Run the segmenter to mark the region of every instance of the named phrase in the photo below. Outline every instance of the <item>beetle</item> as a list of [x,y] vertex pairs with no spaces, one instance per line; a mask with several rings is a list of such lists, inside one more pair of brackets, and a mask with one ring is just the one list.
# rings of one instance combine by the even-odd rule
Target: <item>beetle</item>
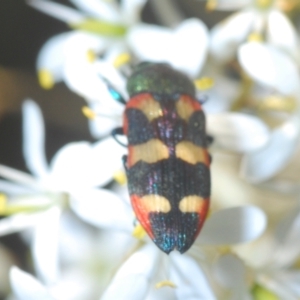
[[128,102],[123,101],[126,105],[123,117],[123,127],[114,129],[113,136],[124,133],[128,139],[128,156],[123,157],[124,164],[128,180],[128,186],[132,207],[138,220],[149,236],[162,251],[168,254],[175,249],[183,253],[191,247],[199,233],[206,218],[209,207],[210,195],[210,165],[211,159],[207,149],[209,142],[205,129],[205,116],[200,103],[196,98],[196,93],[194,84],[186,75],[174,69],[166,63],[159,63],[143,62],[135,67],[127,82],[127,90],[130,97]]

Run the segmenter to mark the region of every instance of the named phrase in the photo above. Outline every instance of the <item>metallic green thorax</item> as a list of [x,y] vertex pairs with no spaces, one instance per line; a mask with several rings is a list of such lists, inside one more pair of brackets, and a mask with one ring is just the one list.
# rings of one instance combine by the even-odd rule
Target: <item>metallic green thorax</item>
[[127,85],[127,89],[131,98],[134,95],[144,92],[151,93],[159,95],[163,95],[186,94],[195,97],[195,88],[193,82],[184,74],[171,68],[168,64],[162,63],[153,63],[143,62],[134,69],[133,73],[129,79]]

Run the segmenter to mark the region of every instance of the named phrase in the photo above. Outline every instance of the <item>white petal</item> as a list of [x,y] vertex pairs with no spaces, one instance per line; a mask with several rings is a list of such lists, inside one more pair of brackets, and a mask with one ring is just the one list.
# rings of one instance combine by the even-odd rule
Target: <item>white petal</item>
[[101,189],[79,192],[72,195],[71,204],[72,208],[78,216],[87,222],[93,225],[101,228],[114,229],[130,232],[133,230],[133,224],[134,216],[128,204],[126,203],[115,194],[107,190]]
[[277,249],[273,256],[274,264],[281,266],[287,266],[292,264],[296,261],[299,256],[300,252],[300,216],[299,211],[296,211],[291,214],[293,215],[288,215],[288,219],[286,218],[279,223],[275,236],[277,244]]
[[136,26],[129,31],[128,36],[128,42],[132,50],[141,60],[160,61],[169,63],[174,67],[192,76],[196,76],[202,67],[206,57],[208,42],[208,33],[204,23],[196,19],[188,19],[180,24],[178,27],[173,30],[158,26],[152,25],[142,25]]
[[122,169],[121,157],[127,150],[110,137],[93,145],[87,142],[76,142],[68,144],[58,151],[51,162],[51,175],[49,185],[55,186],[58,189],[69,191],[77,190],[104,185],[111,181],[115,172]]
[[239,258],[232,254],[227,254],[220,257],[214,266],[214,274],[221,285],[228,288],[237,288],[241,285],[245,285],[246,277],[246,270],[245,266]]
[[186,299],[190,300],[195,299],[200,299],[211,300],[216,299],[210,286],[205,275],[197,264],[195,260],[187,256],[179,254],[175,252],[170,254],[170,258],[172,262],[170,266],[171,270],[170,278],[176,285],[175,294],[176,292],[177,299]]
[[53,207],[44,213],[43,218],[35,228],[32,248],[33,254],[33,258],[36,271],[40,278],[47,284],[51,284],[55,283],[58,279],[59,274],[58,265],[58,244],[59,222],[61,212],[58,207]]
[[244,43],[239,49],[238,58],[240,63],[244,69],[253,79],[286,95],[297,95],[299,92],[299,85],[300,79],[297,67],[295,63],[288,55],[272,46],[256,42]]
[[213,270],[214,275],[219,283],[224,287],[231,290],[231,300],[237,299],[235,300],[243,299],[248,300],[252,299],[248,291],[247,282],[247,277],[246,268],[242,261],[235,256],[231,254],[227,254],[222,256],[215,264]]
[[69,37],[72,33],[63,33],[55,36],[49,39],[42,47],[38,55],[37,60],[37,71],[43,71],[50,72],[50,75],[54,81],[54,82],[58,82],[62,80],[63,76],[63,67],[65,60],[65,55],[64,51],[65,43]]
[[216,9],[225,10],[233,10],[240,9],[246,6],[251,5],[251,3],[254,1],[252,0],[218,0],[216,3]]
[[9,234],[18,232],[37,225],[43,217],[43,213],[37,213],[33,214],[18,214],[8,217],[4,218],[0,220],[0,236],[3,236]]
[[23,194],[29,194],[33,191],[30,188],[24,187],[18,184],[13,183],[8,181],[2,180],[0,180],[0,188],[1,192],[6,194],[9,196],[13,196]]
[[120,2],[123,20],[127,25],[133,25],[139,21],[140,20],[141,10],[147,0],[124,0]]
[[18,300],[54,300],[54,299],[44,286],[35,278],[31,275],[23,271],[16,267],[12,267],[10,271],[10,278],[12,289],[14,294]]
[[294,271],[291,270],[287,271],[283,271],[275,273],[272,277],[273,285],[274,289],[273,289],[280,298],[280,299],[287,300],[298,300],[300,296],[300,284],[299,286],[300,278],[300,272],[298,271]]
[[248,205],[249,206],[243,206],[224,209],[213,214],[207,219],[199,236],[198,241],[202,244],[233,244],[245,242],[255,239],[261,235],[265,229],[267,221],[266,217],[263,211],[257,207]]
[[247,115],[240,113],[223,113],[221,114],[207,115],[207,131],[210,135],[214,137],[216,143],[220,146],[233,151],[244,152],[250,152],[265,146],[269,139],[270,134],[268,129],[266,125],[256,117]]
[[0,164],[0,175],[4,178],[12,181],[21,185],[27,186],[32,188],[36,190],[37,189],[40,187],[36,179],[30,175],[26,173]]
[[102,101],[110,103],[105,99],[113,99],[108,91],[107,85],[100,76],[97,64],[98,63],[89,61],[88,54],[91,51],[97,54],[102,52],[107,47],[110,45],[110,41],[106,38],[102,38],[96,35],[78,31],[69,36],[69,37],[65,44],[64,51],[66,58],[63,71],[64,79],[68,87],[73,91],[83,97],[92,101]]
[[39,10],[66,23],[77,23],[83,20],[84,19],[84,15],[77,11],[69,7],[54,2],[41,0],[27,0],[26,2],[30,5]]
[[23,152],[26,164],[31,173],[40,178],[48,174],[48,165],[45,154],[45,132],[43,118],[41,111],[38,105],[34,102],[30,100],[26,100],[23,105]]
[[284,14],[279,11],[275,10],[271,10],[268,17],[268,41],[272,44],[286,51],[290,54],[299,62],[299,42],[298,35],[295,28],[292,23]]
[[101,20],[105,20],[109,22],[118,23],[120,22],[120,14],[118,10],[118,8],[113,1],[109,1],[89,0],[69,0],[80,9],[91,16]]
[[119,122],[116,119],[107,117],[100,117],[100,116],[95,119],[91,120],[89,120],[89,129],[91,134],[95,139],[99,139],[109,135],[112,131],[114,129],[121,126],[121,122]]
[[299,140],[300,126],[298,118],[295,115],[292,119],[273,131],[271,134],[269,142],[264,148],[255,152],[245,155],[241,164],[241,175],[248,180],[255,183],[271,178],[285,166],[293,153]]
[[214,58],[220,61],[227,61],[234,58],[238,47],[241,43],[245,41],[249,33],[255,17],[253,11],[246,10],[237,13],[225,20],[218,24],[212,29],[211,33],[210,46],[210,50]]
[[114,299],[118,300],[129,299],[141,300],[145,299],[146,294],[149,288],[150,280],[157,264],[157,258],[158,252],[152,244],[148,244],[133,254],[122,266],[116,274],[116,275],[107,289],[101,299],[104,300],[109,300]]

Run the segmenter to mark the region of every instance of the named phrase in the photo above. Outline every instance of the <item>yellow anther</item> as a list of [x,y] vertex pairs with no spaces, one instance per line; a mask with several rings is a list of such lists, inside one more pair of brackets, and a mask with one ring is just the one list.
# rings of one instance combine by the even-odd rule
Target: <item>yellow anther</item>
[[214,83],[213,79],[209,77],[201,77],[203,78],[196,79],[194,82],[195,85],[198,90],[205,90],[209,89],[213,87]]
[[85,107],[82,107],[82,112],[85,117],[89,119],[94,120],[96,117],[97,116],[95,112],[87,106],[83,106]]
[[7,198],[4,194],[0,194],[0,215],[3,215],[5,213],[7,205]]
[[219,246],[218,248],[218,252],[222,255],[225,255],[233,253],[232,252],[230,246],[226,246],[227,245],[223,246]]
[[163,287],[168,287],[175,288],[177,287],[173,282],[168,280],[166,280],[156,283],[155,288],[158,289],[159,289]]
[[143,227],[139,224],[137,224],[134,228],[133,232],[132,233],[133,236],[138,239],[143,239],[146,235],[146,233]]
[[125,172],[121,170],[117,171],[116,171],[113,176],[114,180],[121,185],[122,185],[126,184],[127,180],[127,178]]
[[217,0],[208,0],[206,4],[205,9],[208,11],[212,11],[216,9],[217,5]]
[[86,54],[87,61],[90,63],[92,63],[96,60],[97,56],[95,52],[96,51],[94,51],[91,49],[89,49]]
[[54,79],[53,75],[49,70],[45,69],[42,69],[38,71],[38,78],[40,86],[45,89],[49,89],[53,88],[54,84]]
[[279,300],[279,297],[272,292],[268,290],[262,286],[257,284],[255,284],[252,288],[251,292],[254,300]]
[[126,63],[130,62],[131,58],[129,54],[127,53],[123,53],[119,55],[118,55],[114,61],[113,64],[115,68],[118,68],[122,66],[123,65],[128,64]]
[[256,5],[260,8],[264,9],[270,7],[274,0],[256,0]]
[[252,33],[248,35],[248,42],[261,42],[263,41],[263,37],[260,33],[256,32],[252,32]]
[[297,102],[295,98],[291,97],[290,97],[270,96],[262,100],[258,107],[259,110],[264,111],[268,110],[277,111],[292,112],[296,110],[297,106]]

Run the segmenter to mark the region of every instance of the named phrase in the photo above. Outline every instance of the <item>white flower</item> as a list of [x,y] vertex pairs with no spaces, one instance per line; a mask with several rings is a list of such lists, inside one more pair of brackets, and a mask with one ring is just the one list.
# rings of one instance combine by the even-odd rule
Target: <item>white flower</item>
[[231,298],[225,299],[251,299],[250,294],[255,299],[271,299],[294,300],[299,299],[300,295],[300,284],[299,286],[300,271],[293,265],[299,257],[300,251],[300,217],[299,210],[291,213],[279,223],[277,231],[270,236],[271,240],[271,246],[265,246],[264,243],[256,243],[256,247],[251,249],[247,252],[242,254],[245,260],[244,262],[239,258],[232,254],[228,254],[221,256],[215,265],[214,270],[216,279],[225,290],[230,291]]
[[[299,108],[300,77],[298,67],[299,61],[299,38],[293,25],[280,9],[279,1],[217,1],[215,8],[244,8],[215,26],[212,30],[211,35],[210,51],[214,60],[221,64],[225,64],[237,60],[240,67],[235,69],[242,79],[239,86],[234,82],[239,94],[234,95],[235,99],[228,104],[230,109],[259,114],[267,124],[273,124],[270,131],[269,140],[261,148],[250,151],[243,157],[241,165],[241,175],[250,182],[257,183],[270,179],[284,168],[297,147],[300,137]],[[230,81],[227,74],[226,82]]]
[[[96,66],[98,60],[96,55],[102,55],[112,63],[118,54],[126,52],[133,52],[139,60],[165,61],[186,72],[193,76],[198,75],[206,56],[208,41],[208,33],[204,24],[199,20],[193,19],[182,22],[174,30],[158,26],[142,24],[139,23],[139,12],[146,0],[122,0],[119,5],[114,1],[109,2],[92,0],[88,1],[76,0],[71,1],[84,12],[66,7],[50,1],[40,0],[29,0],[30,5],[69,24],[76,25],[75,28],[82,29],[59,35],[52,38],[44,45],[38,57],[37,65],[41,85],[50,89],[56,81],[64,80],[69,88],[90,101],[99,100],[103,95],[103,84],[100,79],[102,66]],[[92,19],[95,24],[90,24]]]
[[[178,253],[171,253],[170,257],[161,252],[148,237],[142,237],[139,241],[133,238],[131,234],[137,235],[140,225],[133,228],[133,216],[131,212],[131,208],[128,204],[128,195],[121,197],[127,199],[127,201],[115,198],[108,202],[98,201],[96,190],[84,201],[72,202],[73,210],[83,219],[100,228],[111,229],[127,233],[132,246],[127,246],[127,249],[139,249],[131,255],[129,259],[121,266],[111,284],[103,295],[103,299],[166,299],[164,293],[173,299],[215,299],[202,270],[192,258]],[[206,222],[194,245],[187,253],[198,258],[205,253],[202,249],[202,245],[232,244],[246,242],[259,236],[266,226],[266,219],[264,213],[259,209],[251,206],[226,209],[213,214]],[[158,291],[153,287],[160,286],[167,286]],[[175,284],[174,290],[169,288]]]
[[[107,153],[102,151],[104,145],[110,149],[110,153],[121,156],[124,150],[120,147],[116,146],[110,137],[99,144],[92,145],[86,142],[70,143],[59,150],[49,166],[46,161],[44,146],[44,133],[43,122],[40,110],[34,102],[26,101],[24,105],[24,154],[27,165],[33,176],[0,164],[0,175],[7,180],[0,180],[0,189],[10,197],[8,203],[1,201],[1,214],[12,215],[0,220],[0,235],[9,234],[34,225],[34,233],[32,249],[37,272],[46,283],[57,281],[58,271],[57,248],[61,214],[72,199],[72,195],[79,193],[87,193],[112,180],[115,170],[121,167],[121,161],[112,161],[106,157]],[[99,201],[105,197],[115,196],[107,190],[98,189]],[[112,142],[114,147],[109,147]]]
[[[228,60],[236,53],[238,47],[249,38],[254,38],[258,37],[257,34],[262,35],[266,35],[266,41],[270,44],[286,52],[299,62],[299,54],[298,50],[299,41],[297,33],[294,27],[290,21],[277,7],[276,1],[261,1],[254,0],[250,1],[218,1],[221,7],[223,3],[231,5],[231,8],[239,8],[245,5],[245,8],[231,16],[230,17],[214,27],[211,33],[211,51],[215,59],[223,61]],[[257,36],[252,35],[253,33]]]

